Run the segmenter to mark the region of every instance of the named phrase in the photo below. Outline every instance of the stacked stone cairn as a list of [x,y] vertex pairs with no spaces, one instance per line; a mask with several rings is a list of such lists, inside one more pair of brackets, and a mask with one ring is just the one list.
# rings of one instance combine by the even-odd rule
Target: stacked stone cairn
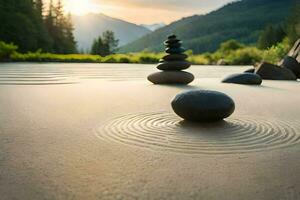
[[153,83],[156,84],[182,84],[186,85],[190,83],[194,80],[194,78],[193,74],[183,71],[181,71],[187,69],[192,65],[187,61],[185,60],[189,57],[185,54],[184,53],[185,49],[183,47],[182,49],[182,44],[180,40],[174,35],[170,35],[167,40],[164,43],[166,47],[166,51],[167,55],[163,57],[157,67],[157,69],[161,70],[161,72],[157,72],[152,74],[148,76],[148,80]]

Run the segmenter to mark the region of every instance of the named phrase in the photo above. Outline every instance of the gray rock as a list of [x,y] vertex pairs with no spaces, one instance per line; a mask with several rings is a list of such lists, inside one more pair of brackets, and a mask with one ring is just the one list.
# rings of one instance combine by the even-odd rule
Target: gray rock
[[192,65],[189,62],[185,61],[167,61],[169,62],[164,62],[159,64],[157,67],[157,69],[166,71],[175,70],[182,70],[187,69]]
[[239,74],[233,74],[223,79],[222,82],[225,83],[243,84],[248,85],[261,85],[262,81],[262,79],[259,75],[252,73],[243,73]]
[[300,78],[300,65],[296,59],[292,57],[288,56],[286,56],[283,60],[281,66],[289,69],[298,77],[296,78]]
[[184,48],[183,48],[167,48],[166,51],[166,53],[171,54],[181,54],[186,51],[185,50]]
[[182,84],[186,85],[190,83],[194,80],[194,76],[190,73],[182,71],[166,71],[162,72],[157,72],[152,74],[148,76],[148,80],[153,83],[156,84]]
[[262,79],[273,80],[297,80],[297,78],[294,73],[290,70],[286,68],[283,68],[269,63],[263,62],[265,63],[262,63],[256,68],[255,73],[261,76]]
[[174,60],[179,61],[183,61],[188,58],[188,56],[184,54],[170,54],[165,56],[161,59],[164,61],[176,61]]
[[243,72],[246,73],[255,73],[255,68],[251,68],[245,71]]
[[214,91],[200,90],[191,90],[193,91],[184,92],[177,95],[171,104],[173,109],[175,113],[185,120],[202,122],[206,122],[219,121],[224,119],[230,116],[234,112],[235,108],[235,103],[230,97],[223,93]]

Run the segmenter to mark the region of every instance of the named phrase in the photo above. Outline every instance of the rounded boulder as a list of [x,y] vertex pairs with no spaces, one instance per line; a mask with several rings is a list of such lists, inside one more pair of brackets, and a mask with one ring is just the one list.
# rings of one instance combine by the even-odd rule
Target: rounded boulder
[[174,111],[177,115],[184,119],[189,121],[204,122],[210,122],[219,121],[224,119],[228,117],[234,112],[235,108],[235,104],[233,100],[227,95],[223,93],[215,91],[201,90],[191,90],[193,91],[184,92],[177,95],[174,99],[171,104]]
[[261,85],[262,83],[262,79],[259,75],[252,73],[244,73],[240,74],[233,74],[227,77],[222,80],[223,83],[243,84],[248,85]]

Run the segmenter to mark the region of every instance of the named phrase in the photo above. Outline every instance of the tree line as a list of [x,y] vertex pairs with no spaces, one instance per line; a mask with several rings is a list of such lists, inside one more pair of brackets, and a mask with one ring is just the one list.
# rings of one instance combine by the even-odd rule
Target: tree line
[[[13,43],[19,47],[18,51],[22,52],[35,51],[40,49],[45,52],[68,54],[77,52],[75,39],[73,33],[74,28],[71,19],[71,15],[65,15],[63,5],[61,0],[57,0],[54,4],[52,0],[47,7],[42,0],[0,0],[0,40],[9,43]],[[261,34],[257,43],[258,47],[262,49],[267,49],[280,42],[285,38],[289,38],[291,44],[300,37],[300,4],[298,0],[295,0],[292,13],[286,22],[278,24],[268,25]],[[118,41],[112,31],[106,31],[94,41],[90,53],[105,56],[115,52],[118,45]],[[192,49],[192,45],[202,48],[207,46],[198,41],[193,40],[192,43],[186,42],[187,46]],[[219,44],[222,36],[217,33],[213,35],[215,45]],[[252,34],[256,34],[256,31],[247,30],[250,39]],[[235,33],[231,28],[229,35],[233,38]],[[209,36],[202,39],[206,42],[213,38]],[[207,31],[211,28],[207,27],[207,30],[205,28],[201,31]],[[274,16],[279,14],[275,12]],[[192,27],[188,29],[192,31]],[[216,39],[216,34],[219,36]],[[229,26],[230,24],[225,25]]]
[[48,8],[46,9],[42,0],[0,0],[0,40],[1,40],[7,43],[12,43],[19,46],[18,51],[23,52],[42,50],[43,51],[55,53],[76,53],[76,44],[73,33],[73,27],[70,15],[65,16],[61,0],[58,0],[56,4],[51,0]]

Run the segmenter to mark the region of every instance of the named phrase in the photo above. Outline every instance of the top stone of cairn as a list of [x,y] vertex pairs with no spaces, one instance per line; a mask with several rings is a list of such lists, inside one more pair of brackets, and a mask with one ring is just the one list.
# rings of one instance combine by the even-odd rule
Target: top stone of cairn
[[168,37],[169,41],[171,39],[176,39],[178,37],[174,34],[170,35]]

